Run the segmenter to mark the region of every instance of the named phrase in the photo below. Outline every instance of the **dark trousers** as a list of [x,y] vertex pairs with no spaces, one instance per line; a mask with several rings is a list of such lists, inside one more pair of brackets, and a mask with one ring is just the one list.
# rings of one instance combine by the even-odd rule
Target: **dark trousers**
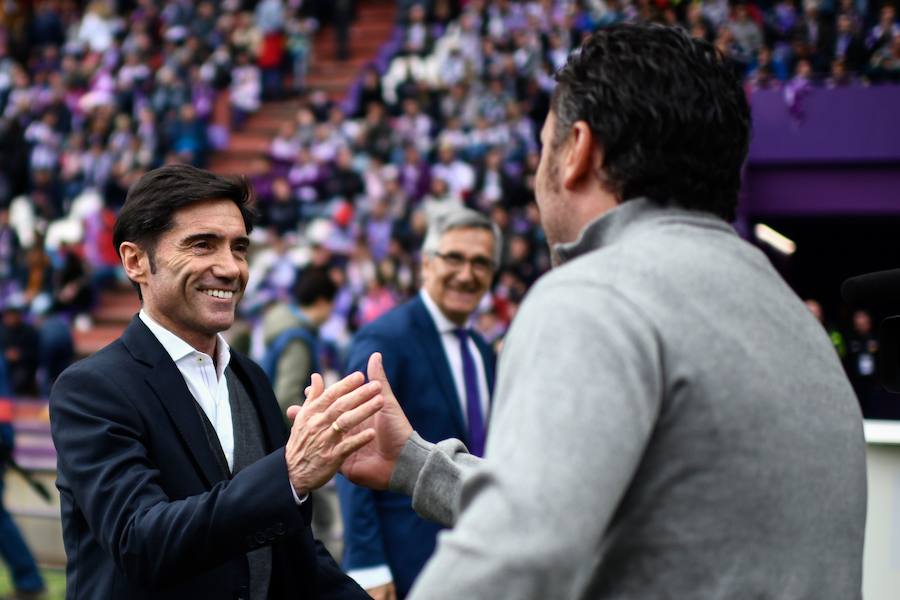
[[[3,501],[5,466],[0,465],[0,555],[11,572],[15,590],[29,592],[36,592],[44,589],[44,583],[33,558],[18,528],[5,508]],[[0,426],[0,438],[11,447],[13,439],[12,426],[3,422]]]

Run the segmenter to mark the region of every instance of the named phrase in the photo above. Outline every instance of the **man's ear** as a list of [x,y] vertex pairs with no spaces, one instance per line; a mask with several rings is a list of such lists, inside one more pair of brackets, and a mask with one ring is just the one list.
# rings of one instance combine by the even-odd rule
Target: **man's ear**
[[585,121],[576,121],[572,126],[568,139],[564,145],[562,181],[564,187],[569,190],[573,190],[583,183],[586,177],[592,176],[602,165],[603,153],[596,142],[589,126]]
[[132,281],[139,284],[146,284],[150,268],[149,261],[149,257],[145,251],[135,243],[126,241],[121,243],[119,248],[119,252],[122,264],[128,278]]

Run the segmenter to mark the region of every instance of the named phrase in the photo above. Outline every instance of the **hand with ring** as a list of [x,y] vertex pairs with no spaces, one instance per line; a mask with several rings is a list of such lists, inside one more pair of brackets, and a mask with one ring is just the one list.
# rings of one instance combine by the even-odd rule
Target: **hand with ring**
[[[289,412],[289,417],[293,419],[290,437],[285,448],[285,453],[290,481],[299,496],[321,486],[331,479],[348,455],[374,440],[375,432],[371,428],[347,434],[380,410],[383,404],[380,382],[365,383],[363,375],[357,372],[350,375],[328,388],[321,394]],[[319,389],[324,388],[320,375],[314,373],[312,385]]]

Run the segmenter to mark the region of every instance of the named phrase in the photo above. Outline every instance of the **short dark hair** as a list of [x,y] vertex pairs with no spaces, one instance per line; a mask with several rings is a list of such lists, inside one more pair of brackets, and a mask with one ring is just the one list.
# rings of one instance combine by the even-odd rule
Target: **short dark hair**
[[564,141],[575,121],[586,121],[603,151],[603,174],[606,184],[622,201],[645,195],[656,202],[709,211],[731,221],[734,217],[740,186],[741,168],[747,154],[750,136],[750,113],[746,96],[728,61],[711,43],[693,39],[680,29],[655,25],[618,25],[597,31],[569,58],[565,66],[556,73],[557,86],[553,93],[552,108],[556,121],[555,147]]
[[[113,244],[118,254],[121,243],[128,241],[139,245],[150,256],[151,268],[155,271],[154,254],[159,238],[174,226],[174,213],[184,207],[200,201],[219,199],[233,201],[240,210],[247,232],[251,233],[256,215],[252,190],[246,178],[242,176],[222,176],[185,164],[172,164],[147,172],[129,189],[126,199],[115,224],[113,235]],[[137,290],[140,297],[140,290],[138,284],[133,284]]]
[[294,286],[294,296],[300,307],[308,307],[313,305],[320,299],[324,299],[330,302],[333,301],[337,293],[337,287],[325,268],[319,267],[308,267],[300,273]]

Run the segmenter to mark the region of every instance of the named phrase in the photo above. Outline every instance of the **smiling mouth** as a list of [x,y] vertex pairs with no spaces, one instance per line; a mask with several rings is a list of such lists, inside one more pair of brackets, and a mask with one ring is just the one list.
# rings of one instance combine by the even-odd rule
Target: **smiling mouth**
[[477,295],[476,291],[467,290],[451,289],[450,291],[458,296],[469,297]]
[[229,290],[213,289],[208,289],[200,291],[209,296],[221,299],[231,299],[234,295],[234,291]]

